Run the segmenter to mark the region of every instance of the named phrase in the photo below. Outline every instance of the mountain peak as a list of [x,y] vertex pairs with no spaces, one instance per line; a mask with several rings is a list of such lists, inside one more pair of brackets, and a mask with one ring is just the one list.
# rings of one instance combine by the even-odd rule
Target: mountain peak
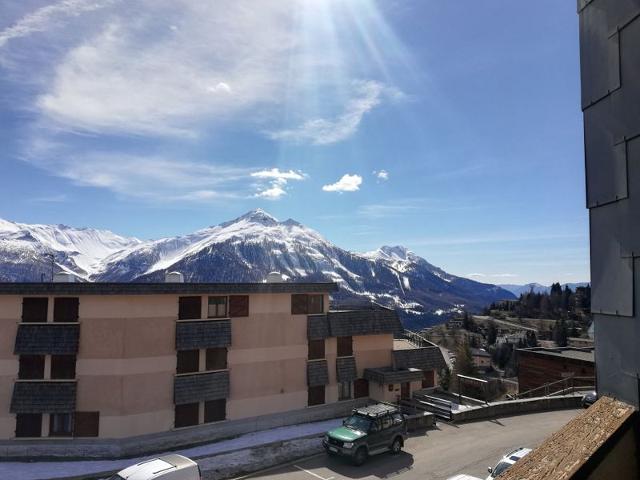
[[400,260],[407,260],[409,256],[412,252],[405,247],[399,245],[393,246],[389,246],[385,245],[385,246],[380,247],[379,251],[389,257]]
[[259,208],[252,210],[231,221],[221,224],[222,226],[226,226],[243,221],[247,221],[264,225],[274,225],[279,223],[277,219],[264,210]]

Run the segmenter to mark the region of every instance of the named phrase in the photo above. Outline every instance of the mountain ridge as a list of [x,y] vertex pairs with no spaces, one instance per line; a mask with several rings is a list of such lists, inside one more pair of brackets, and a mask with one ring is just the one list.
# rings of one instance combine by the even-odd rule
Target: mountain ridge
[[409,325],[422,326],[436,322],[464,309],[476,311],[496,300],[513,297],[511,293],[499,287],[451,275],[402,246],[383,246],[373,252],[359,253],[345,250],[328,241],[318,232],[292,219],[281,222],[263,210],[257,209],[226,222],[204,228],[185,235],[142,241],[132,237],[123,237],[108,231],[22,224],[0,220],[0,281],[38,281],[50,275],[52,264],[49,254],[53,254],[55,267],[78,276],[82,281],[138,282],[163,281],[166,271],[181,271],[188,282],[260,282],[272,271],[280,271],[288,281],[335,281],[341,288],[333,299],[338,302],[375,302],[398,310]]

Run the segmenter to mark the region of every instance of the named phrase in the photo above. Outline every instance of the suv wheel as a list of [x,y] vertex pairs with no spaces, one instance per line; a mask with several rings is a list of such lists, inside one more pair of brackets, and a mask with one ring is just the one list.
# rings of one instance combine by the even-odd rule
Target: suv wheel
[[402,448],[402,442],[401,440],[398,436],[393,442],[391,446],[391,452],[394,454],[398,454],[401,452]]
[[365,447],[359,447],[356,451],[354,456],[353,459],[353,463],[357,466],[364,464],[367,458],[367,452]]

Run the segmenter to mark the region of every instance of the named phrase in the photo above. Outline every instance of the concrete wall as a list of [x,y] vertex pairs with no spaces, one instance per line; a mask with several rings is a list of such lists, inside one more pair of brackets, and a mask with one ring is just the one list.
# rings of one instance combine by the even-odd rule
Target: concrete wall
[[466,410],[453,413],[453,421],[458,422],[471,421],[489,418],[521,414],[539,411],[579,408],[581,404],[581,397],[577,396],[558,396],[556,397],[547,397],[530,399],[499,402],[495,402],[485,406],[472,407]]
[[0,408],[0,438],[10,438],[14,436],[15,426],[15,416],[9,413],[9,409],[13,388],[14,381],[18,373],[18,358],[13,354],[14,344],[16,336],[18,322],[21,317],[21,297],[11,296],[0,296]]

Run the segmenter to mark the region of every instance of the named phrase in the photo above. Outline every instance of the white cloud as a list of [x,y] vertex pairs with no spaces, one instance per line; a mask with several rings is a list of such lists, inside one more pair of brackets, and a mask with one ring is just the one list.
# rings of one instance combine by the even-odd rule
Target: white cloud
[[113,0],[63,0],[56,3],[40,8],[26,15],[9,27],[0,32],[0,48],[4,47],[10,40],[28,36],[33,33],[47,30],[53,27],[59,26],[66,17],[75,17],[85,13],[103,8],[113,3]]
[[332,184],[324,185],[322,188],[323,191],[330,192],[349,192],[358,191],[362,182],[362,177],[356,174],[345,174],[336,182]]
[[470,277],[472,278],[475,277],[486,277],[487,275],[483,273],[470,273],[465,276]]
[[389,175],[388,171],[382,169],[378,171],[375,170],[372,172],[374,176],[376,176],[378,180],[385,181],[387,181],[389,179]]
[[388,91],[397,91],[375,81],[357,81],[352,83],[352,97],[347,102],[342,113],[334,119],[317,118],[305,121],[302,125],[292,129],[286,129],[270,133],[270,137],[277,140],[283,140],[298,143],[310,143],[316,145],[323,145],[332,144],[346,139],[356,132],[365,114],[381,103],[383,94]]
[[273,200],[278,199],[283,196],[286,195],[286,191],[282,187],[278,185],[273,185],[272,187],[256,193],[255,196],[257,197],[269,199]]
[[270,169],[266,169],[251,173],[252,177],[262,180],[268,180],[271,187],[267,188],[263,185],[259,186],[260,190],[254,196],[274,200],[279,199],[287,193],[284,187],[288,184],[289,181],[298,181],[305,180],[308,176],[304,173],[300,171],[289,170],[287,171],[280,171],[279,168],[274,168]]

